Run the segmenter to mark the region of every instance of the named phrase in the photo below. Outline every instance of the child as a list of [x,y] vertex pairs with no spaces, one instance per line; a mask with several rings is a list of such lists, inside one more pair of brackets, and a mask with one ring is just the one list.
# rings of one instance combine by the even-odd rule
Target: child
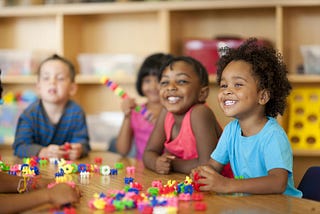
[[[56,185],[48,190],[47,185],[50,183],[49,180],[44,179],[40,179],[36,184],[36,189],[29,188],[28,192],[20,194],[12,194],[14,193],[18,193],[17,191],[21,178],[22,177],[10,175],[0,171],[0,201],[1,213],[16,213],[28,210],[35,207],[49,203],[57,206],[61,206],[69,203],[78,202],[80,198],[80,192],[78,188],[73,188],[66,184],[62,183]],[[11,193],[9,194],[2,194],[4,193]]]
[[128,155],[134,139],[136,153],[135,154],[137,159],[141,160],[146,145],[150,135],[154,127],[154,124],[162,107],[159,98],[159,90],[158,77],[160,68],[162,64],[173,56],[161,53],[157,53],[147,57],[142,64],[139,71],[136,83],[136,87],[138,94],[147,98],[147,102],[141,106],[147,109],[147,113],[144,115],[134,110],[137,105],[134,99],[129,98],[122,101],[121,108],[125,116],[117,139],[116,146],[117,152],[124,156]]
[[[15,213],[28,210],[29,209],[43,204],[50,203],[59,206],[69,203],[77,202],[80,197],[80,193],[78,188],[72,188],[65,184],[58,184],[50,189],[46,188],[48,184],[52,182],[51,180],[43,179],[39,179],[37,180],[33,178],[32,182],[35,188],[34,190],[33,188],[27,189],[32,192],[17,195],[12,193],[17,193],[17,189],[20,183],[21,177],[9,175],[3,172],[0,172],[0,205],[2,213]],[[0,80],[0,101],[2,101],[2,90],[1,77]],[[12,194],[2,194],[4,193],[10,193]],[[60,196],[63,194],[63,197]],[[0,74],[1,76],[1,69]]]
[[[286,102],[286,97],[290,94],[291,86],[286,76],[287,71],[280,54],[270,47],[265,47],[258,45],[256,39],[250,39],[237,49],[227,49],[224,56],[218,61],[217,77],[217,81],[220,86],[220,90],[218,94],[218,98],[220,105],[226,116],[236,118],[226,126],[216,148],[213,152],[207,166],[200,166],[193,170],[191,174],[193,178],[196,172],[200,178],[198,181],[201,186],[199,190],[206,191],[212,191],[220,193],[235,193],[239,192],[253,194],[279,194],[281,193],[292,196],[301,197],[301,192],[294,187],[292,171],[292,151],[286,134],[275,118],[279,114],[283,114]],[[232,170],[236,178],[241,178],[236,180],[225,178],[219,174],[223,166],[230,161]]]
[[79,105],[69,99],[76,93],[75,74],[74,66],[66,59],[57,55],[53,55],[42,62],[39,67],[38,76],[37,88],[40,98],[29,106],[20,116],[18,122],[16,130],[15,139],[13,144],[14,154],[20,157],[28,157],[32,156],[65,158],[74,160],[86,155],[90,150],[88,133],[87,128],[85,114]]
[[146,167],[160,174],[167,174],[172,171],[189,174],[191,170],[200,164],[204,164],[209,160],[210,154],[215,147],[222,130],[216,119],[214,114],[208,106],[204,104],[209,93],[209,84],[207,72],[203,65],[196,60],[190,57],[180,56],[182,57],[176,57],[170,60],[161,68],[159,77],[160,83],[160,99],[164,108],[161,112],[153,132],[152,133],[143,156],[143,160]]

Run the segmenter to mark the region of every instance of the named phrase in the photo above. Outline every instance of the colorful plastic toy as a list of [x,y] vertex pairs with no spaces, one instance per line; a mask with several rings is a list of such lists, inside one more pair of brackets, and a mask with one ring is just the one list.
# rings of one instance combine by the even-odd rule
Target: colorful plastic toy
[[[107,77],[103,77],[101,80],[101,82],[114,92],[114,93],[120,97],[120,98],[125,99],[129,98],[128,94],[116,83],[112,81]],[[143,115],[146,120],[151,120],[149,119],[153,116],[152,115],[147,109],[148,108],[138,105],[137,105],[135,109],[135,111],[139,112]]]

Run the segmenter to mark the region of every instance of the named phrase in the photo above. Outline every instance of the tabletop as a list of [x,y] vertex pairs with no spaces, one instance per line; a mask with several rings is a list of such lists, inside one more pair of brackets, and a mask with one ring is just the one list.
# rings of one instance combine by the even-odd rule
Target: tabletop
[[[90,152],[88,156],[74,162],[78,164],[82,163],[87,164],[94,164],[96,158],[102,158],[102,165],[107,165],[112,168],[117,163],[122,163],[124,168],[118,170],[118,175],[110,175],[104,176],[99,173],[91,173],[89,178],[81,178],[79,173],[71,174],[72,180],[78,185],[82,192],[82,196],[79,203],[75,205],[77,213],[104,213],[104,211],[98,211],[90,208],[88,204],[95,193],[105,193],[109,190],[121,190],[125,187],[124,179],[131,176],[134,180],[142,185],[144,191],[151,186],[152,181],[157,180],[161,180],[164,185],[170,180],[180,182],[185,181],[186,175],[178,173],[172,173],[168,175],[160,175],[149,170],[144,167],[142,162],[131,158],[124,158],[117,154],[108,152]],[[194,206],[196,202],[188,201],[179,201],[178,210],[179,213],[221,213],[225,214],[234,213],[294,213],[320,213],[320,202],[292,197],[283,195],[244,195],[238,194],[226,195],[204,192],[204,197],[203,201],[207,206],[206,211],[195,211]],[[0,153],[2,161],[7,164],[22,163],[21,159],[14,157],[11,149],[0,147]],[[54,174],[58,171],[58,167],[54,164],[50,164],[43,166],[39,166],[40,173],[43,177],[50,178],[54,178]],[[52,212],[52,207],[46,204],[25,213],[45,213]],[[128,175],[126,171],[126,166],[135,166],[135,173]],[[130,209],[119,213],[139,213],[138,209]]]

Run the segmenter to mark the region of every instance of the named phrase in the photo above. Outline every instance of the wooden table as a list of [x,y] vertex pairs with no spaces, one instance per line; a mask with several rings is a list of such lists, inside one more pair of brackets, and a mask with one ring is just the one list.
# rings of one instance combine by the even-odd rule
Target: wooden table
[[[304,199],[300,199],[283,195],[255,195],[245,196],[223,195],[218,195],[214,193],[204,193],[205,196],[204,201],[207,205],[207,212],[195,212],[193,206],[193,202],[179,202],[179,213],[241,213],[245,214],[249,213],[302,213],[306,214],[313,213],[320,213],[320,202],[313,201]],[[128,176],[125,169],[118,171],[118,175],[108,176],[104,176],[92,173],[89,179],[81,179],[79,174],[73,174],[72,178],[79,186],[83,194],[79,204],[76,205],[77,213],[105,213],[102,211],[96,211],[89,208],[88,201],[93,198],[94,193],[106,192],[108,190],[119,190],[124,188],[124,178]],[[168,175],[159,175],[149,170],[145,169],[141,161],[137,161],[133,159],[123,158],[116,154],[108,152],[91,152],[88,157],[76,161],[76,163],[82,163],[89,164],[94,163],[95,157],[101,157],[103,160],[102,164],[106,164],[113,167],[115,163],[120,162],[127,166],[135,166],[135,173],[132,177],[144,187],[143,191],[150,187],[153,180],[162,180],[163,184],[170,180],[175,180],[179,182],[184,180],[186,175],[175,173]],[[0,146],[0,154],[4,162],[8,164],[21,163],[21,159],[12,156],[12,149],[5,149]],[[57,173],[57,167],[52,164],[40,168],[40,174],[44,177],[53,178],[56,171]],[[33,213],[37,212],[46,213],[51,209],[50,205],[45,205],[25,213]],[[139,213],[137,209],[122,212],[125,213]]]

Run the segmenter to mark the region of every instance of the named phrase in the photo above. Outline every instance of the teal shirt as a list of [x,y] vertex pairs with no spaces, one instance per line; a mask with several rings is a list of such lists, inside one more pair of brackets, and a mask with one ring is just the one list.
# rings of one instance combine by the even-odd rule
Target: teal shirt
[[298,197],[302,197],[302,192],[295,188],[294,185],[292,170],[293,164],[293,157],[291,147],[286,133],[274,118],[269,117],[268,121],[260,132],[253,136],[245,137],[241,135],[241,129],[238,120],[231,121],[225,128],[219,141],[216,148],[211,155],[211,158],[222,164],[227,164],[229,161],[235,177],[250,178],[254,178],[268,175],[268,171],[275,168],[281,168],[288,171],[288,181],[286,189],[284,193],[286,195]]

